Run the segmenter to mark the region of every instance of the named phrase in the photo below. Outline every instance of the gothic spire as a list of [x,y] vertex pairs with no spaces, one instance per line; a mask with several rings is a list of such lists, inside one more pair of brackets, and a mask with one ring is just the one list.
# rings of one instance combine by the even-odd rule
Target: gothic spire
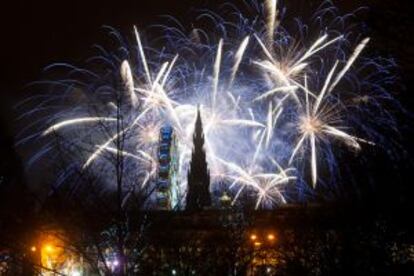
[[197,210],[201,210],[207,207],[211,206],[211,200],[209,186],[210,188],[210,178],[207,161],[206,160],[206,154],[204,150],[204,138],[202,122],[201,117],[200,110],[198,107],[197,115],[193,137],[193,142],[194,146],[192,154],[192,157],[188,174],[188,185],[186,201],[186,210],[196,211]]

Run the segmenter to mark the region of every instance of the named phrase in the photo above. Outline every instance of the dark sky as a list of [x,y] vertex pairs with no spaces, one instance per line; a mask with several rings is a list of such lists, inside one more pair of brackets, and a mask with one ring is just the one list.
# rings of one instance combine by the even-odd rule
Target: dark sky
[[[156,0],[144,1],[140,0],[98,1],[89,0],[53,1],[48,0],[36,1],[8,1],[8,7],[3,9],[2,24],[2,63],[1,92],[4,105],[5,95],[12,102],[19,98],[26,84],[40,78],[42,68],[54,62],[60,61],[80,63],[92,53],[91,46],[102,41],[105,35],[101,28],[104,24],[112,26],[126,34],[131,31],[131,27],[135,24],[141,28],[160,21],[158,16],[162,14],[171,14],[185,23],[191,23],[191,10],[202,7],[217,7],[217,3],[224,3],[220,0]],[[381,44],[382,48],[398,58],[407,79],[413,70],[413,39],[411,34],[413,21],[409,19],[411,9],[409,0],[397,0],[393,1],[377,0],[342,0],[334,2],[345,11],[350,11],[355,7],[364,5],[370,7],[371,11],[367,15],[367,23],[378,37],[376,41]],[[290,0],[289,4],[295,3],[295,7],[306,8],[308,0]],[[12,111],[2,109],[2,115],[9,117]],[[320,1],[309,1],[316,3]]]
[[[105,38],[105,32],[100,28],[104,25],[111,25],[125,34],[132,31],[132,26],[136,25],[141,28],[159,22],[159,14],[169,14],[176,17],[186,24],[191,22],[190,10],[202,7],[213,8],[224,1],[214,0],[163,0],[95,1],[89,0],[53,1],[47,0],[33,1],[8,1],[8,7],[3,7],[1,44],[2,50],[0,88],[1,97],[0,106],[0,127],[1,135],[8,135],[10,138],[19,126],[13,119],[17,114],[13,110],[13,105],[30,92],[23,87],[30,82],[40,79],[42,68],[54,62],[66,62],[79,64],[93,53],[91,46],[96,43],[100,43]],[[363,19],[368,25],[371,30],[375,46],[382,54],[394,56],[401,67],[401,73],[406,90],[401,90],[400,98],[408,109],[414,110],[413,80],[411,78],[414,71],[414,34],[413,21],[410,17],[413,13],[409,0],[341,0],[343,1],[332,1],[342,8],[345,12],[362,5],[368,6],[370,10]],[[403,120],[402,127],[405,140],[403,144],[410,151],[412,147],[411,142],[414,137],[408,120]],[[306,8],[307,0],[290,0],[290,6],[293,2],[299,3],[298,7]],[[400,172],[408,176],[408,172]],[[242,1],[232,1],[237,3]]]

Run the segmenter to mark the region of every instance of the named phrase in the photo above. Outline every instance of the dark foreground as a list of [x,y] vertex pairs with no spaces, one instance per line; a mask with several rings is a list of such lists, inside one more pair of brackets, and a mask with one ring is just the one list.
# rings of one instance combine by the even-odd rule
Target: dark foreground
[[[401,210],[376,211],[347,206],[289,206],[273,211],[245,212],[229,210],[210,210],[190,213],[186,212],[150,212],[138,215],[145,218],[147,222],[141,230],[141,239],[137,244],[133,271],[135,275],[414,275],[414,242],[410,225],[410,216]],[[39,272],[35,265],[39,262],[39,255],[28,257],[14,256],[5,248],[0,253],[0,264],[3,270],[0,275],[32,275]],[[80,275],[96,275],[96,271],[85,266]],[[123,275],[114,269],[112,275]],[[49,275],[59,275],[49,271]]]

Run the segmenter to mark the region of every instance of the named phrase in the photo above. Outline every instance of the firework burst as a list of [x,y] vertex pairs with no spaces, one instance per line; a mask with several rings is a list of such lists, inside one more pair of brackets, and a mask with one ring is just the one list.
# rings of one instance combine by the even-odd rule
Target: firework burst
[[[379,108],[380,104],[376,97],[390,97],[376,76],[384,73],[387,65],[362,56],[370,38],[363,39],[350,51],[349,32],[341,27],[335,28],[335,22],[347,23],[348,16],[334,18],[327,22],[321,18],[329,17],[332,7],[324,3],[316,13],[320,25],[299,23],[298,37],[284,29],[285,17],[276,0],[267,0],[262,4],[254,2],[252,6],[258,8],[252,19],[236,11],[238,20],[232,23],[211,12],[204,13],[197,18],[213,22],[218,31],[197,29],[187,30],[181,26],[163,26],[165,44],[161,52],[146,46],[138,29],[134,27],[135,43],[131,47],[116,30],[110,29],[122,46],[112,53],[99,47],[102,54],[92,59],[95,63],[87,70],[64,65],[69,71],[69,78],[46,84],[62,92],[58,95],[45,94],[36,109],[23,116],[47,110],[47,115],[34,124],[37,131],[21,141],[41,140],[45,145],[33,158],[34,162],[53,150],[53,133],[65,139],[64,146],[72,149],[73,144],[82,144],[81,151],[73,162],[84,171],[89,170],[107,174],[108,190],[114,176],[107,158],[118,153],[125,159],[129,185],[136,182],[141,187],[150,186],[156,176],[157,146],[160,130],[165,125],[172,126],[177,137],[180,165],[179,174],[182,191],[186,189],[186,171],[191,152],[191,140],[197,108],[201,106],[209,165],[211,169],[213,190],[224,187],[233,192],[233,204],[237,203],[243,193],[253,193],[256,197],[255,208],[276,206],[296,199],[289,191],[303,190],[304,182],[316,187],[322,183],[318,164],[328,163],[328,167],[338,170],[335,155],[335,141],[339,141],[356,150],[361,150],[361,143],[373,146],[381,141],[381,134],[369,125],[363,114],[372,115],[369,105]],[[392,116],[383,116],[382,122],[393,122]],[[371,98],[360,105],[354,99]],[[362,87],[368,88],[370,95],[364,95]],[[122,151],[116,147],[122,139]],[[76,103],[62,104],[78,99]],[[96,169],[103,166],[108,170]]]

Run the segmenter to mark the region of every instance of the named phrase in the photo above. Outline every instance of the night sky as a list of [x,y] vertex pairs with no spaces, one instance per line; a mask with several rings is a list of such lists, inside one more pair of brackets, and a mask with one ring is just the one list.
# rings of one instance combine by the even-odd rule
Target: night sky
[[[2,49],[0,88],[1,92],[0,111],[1,155],[13,155],[11,148],[13,136],[21,126],[15,119],[17,115],[12,106],[32,92],[26,87],[28,83],[42,78],[42,68],[54,62],[67,62],[79,65],[94,52],[91,46],[105,41],[106,32],[101,27],[107,25],[114,27],[127,36],[132,33],[132,26],[137,25],[139,29],[159,22],[159,15],[170,14],[187,24],[191,24],[191,9],[202,8],[213,8],[224,1],[212,0],[180,0],[90,1],[86,0],[58,1],[42,0],[44,1],[12,1],[8,3],[9,7],[3,8],[1,45]],[[414,71],[414,21],[409,17],[414,13],[409,0],[344,0],[335,2],[345,13],[360,5],[366,5],[371,9],[365,13],[363,20],[367,23],[373,38],[372,44],[382,55],[395,57],[400,68],[402,78],[399,98],[407,109],[414,110],[413,80],[412,75]],[[401,117],[401,134],[403,138],[402,145],[407,151],[404,164],[393,170],[386,164],[373,164],[370,173],[378,175],[377,190],[382,200],[391,189],[394,197],[405,197],[412,192],[412,166],[408,163],[411,158],[413,136],[412,118]],[[288,1],[290,6],[295,2],[300,9],[306,9],[308,1]],[[394,183],[390,183],[393,174],[400,175],[400,180]]]

